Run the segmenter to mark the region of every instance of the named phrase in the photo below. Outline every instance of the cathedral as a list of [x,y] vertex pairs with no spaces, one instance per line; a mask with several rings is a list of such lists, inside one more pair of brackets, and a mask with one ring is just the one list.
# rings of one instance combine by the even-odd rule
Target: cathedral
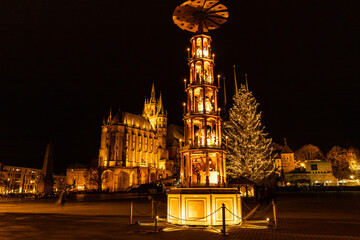
[[[167,113],[164,109],[161,94],[157,100],[153,83],[150,98],[145,100],[144,107],[142,115],[137,115],[119,110],[114,116],[111,111],[107,119],[103,121],[98,161],[98,169],[101,169],[101,185],[101,189],[111,191],[122,191],[126,190],[130,187],[146,183],[157,182],[172,176],[173,172],[174,160],[169,160],[169,151],[166,147],[167,135]],[[85,190],[100,189],[92,179],[90,171],[85,169],[68,169],[67,174],[68,183],[76,182],[76,188],[80,190]]]

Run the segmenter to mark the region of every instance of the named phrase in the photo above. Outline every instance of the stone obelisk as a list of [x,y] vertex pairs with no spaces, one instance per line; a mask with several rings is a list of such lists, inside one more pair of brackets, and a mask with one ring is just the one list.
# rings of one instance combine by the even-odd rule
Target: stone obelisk
[[54,183],[53,174],[53,147],[51,143],[47,143],[46,151],[43,164],[42,173],[37,185],[37,193],[42,195],[44,196],[49,195],[53,193],[53,187]]

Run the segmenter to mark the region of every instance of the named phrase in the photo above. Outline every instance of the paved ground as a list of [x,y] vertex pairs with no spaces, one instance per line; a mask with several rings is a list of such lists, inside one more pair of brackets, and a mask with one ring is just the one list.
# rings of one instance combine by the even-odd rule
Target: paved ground
[[[153,233],[154,226],[128,225],[129,200],[81,202],[69,202],[62,208],[50,201],[36,201],[28,202],[0,201],[0,239],[83,239],[169,239],[173,240],[182,239],[204,239],[208,240],[215,239],[284,239],[288,240],[295,239],[308,240],[327,239],[360,239],[360,192],[344,192],[340,193],[285,193],[278,195],[279,230],[263,228],[264,224],[251,223],[252,220],[262,220],[272,216],[271,207],[267,212],[265,203],[248,223],[240,227],[228,228],[228,236],[223,237],[213,229],[198,230],[166,227],[165,232]],[[135,199],[135,208],[141,213],[147,213],[150,207],[149,201],[144,199]],[[146,223],[152,220],[148,217],[142,217],[141,214],[135,212],[134,220]],[[250,208],[254,207],[254,203],[248,203]],[[249,212],[244,206],[245,214]]]

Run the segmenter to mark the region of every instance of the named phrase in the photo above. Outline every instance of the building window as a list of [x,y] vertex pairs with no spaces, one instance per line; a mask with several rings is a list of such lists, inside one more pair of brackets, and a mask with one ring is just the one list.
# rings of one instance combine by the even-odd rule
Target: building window
[[130,147],[129,146],[129,135],[127,132],[126,137],[126,148]]
[[142,137],[140,134],[139,139],[139,149],[141,152],[142,148]]
[[136,148],[135,147],[136,136],[134,134],[132,137],[132,149]]
[[311,164],[311,170],[316,170],[314,171],[318,170],[317,164]]
[[146,152],[148,148],[148,139],[149,138],[145,137],[145,148]]
[[153,150],[153,139],[150,139],[150,150],[148,151],[152,152]]

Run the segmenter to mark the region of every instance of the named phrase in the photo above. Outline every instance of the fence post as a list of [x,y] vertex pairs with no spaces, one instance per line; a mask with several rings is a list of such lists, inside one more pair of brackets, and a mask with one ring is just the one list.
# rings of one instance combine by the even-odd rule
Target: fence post
[[225,237],[226,234],[226,227],[225,212],[225,205],[223,202],[222,207],[222,212],[223,226],[222,232]]
[[130,206],[130,215],[129,224],[132,224],[133,220],[132,222],[133,216],[133,201],[131,201]]
[[276,205],[274,199],[272,199],[273,210],[274,222],[274,229],[278,229],[277,218],[277,212]]
[[155,233],[157,233],[157,227],[158,215],[157,217],[158,211],[157,212],[158,209],[158,205],[155,201]]

